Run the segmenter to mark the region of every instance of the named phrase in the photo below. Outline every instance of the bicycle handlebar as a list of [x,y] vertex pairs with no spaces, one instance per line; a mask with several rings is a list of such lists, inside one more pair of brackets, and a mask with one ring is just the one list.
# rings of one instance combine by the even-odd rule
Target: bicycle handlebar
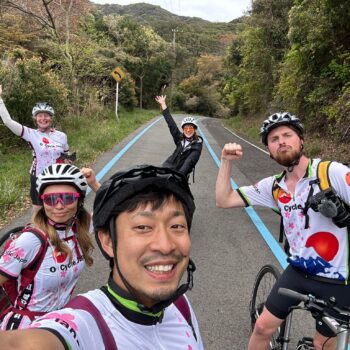
[[317,299],[314,295],[310,294],[306,295],[289,289],[283,288],[278,288],[278,294],[290,297],[300,301],[304,302],[305,308],[312,312],[315,312],[324,316],[328,317],[328,313],[325,310],[325,308],[334,310],[338,314],[346,317],[348,321],[345,322],[350,322],[350,311],[347,307],[341,308],[336,306],[336,300],[333,296],[327,301],[321,299]]
[[300,301],[307,302],[310,300],[310,295],[305,295],[295,291],[285,288],[279,288],[278,290],[278,294],[286,296]]

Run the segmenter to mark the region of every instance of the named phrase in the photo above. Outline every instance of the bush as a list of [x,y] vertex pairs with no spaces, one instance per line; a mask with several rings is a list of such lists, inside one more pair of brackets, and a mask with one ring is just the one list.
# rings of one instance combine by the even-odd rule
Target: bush
[[44,101],[50,103],[55,110],[55,116],[63,116],[67,110],[67,104],[66,104],[68,92],[63,83],[61,83],[59,78],[51,68],[49,61],[43,62],[38,58],[34,57],[29,59],[23,59],[19,60],[15,63],[10,63],[6,66],[3,65],[1,71],[1,79],[3,82],[3,98],[10,113],[13,119],[25,125],[32,126],[33,124],[31,114],[32,109],[34,104],[40,101]]

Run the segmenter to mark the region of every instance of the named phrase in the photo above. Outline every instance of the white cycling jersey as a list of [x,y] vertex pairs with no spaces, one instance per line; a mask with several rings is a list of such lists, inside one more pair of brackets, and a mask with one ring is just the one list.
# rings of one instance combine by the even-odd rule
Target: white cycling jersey
[[[59,252],[50,243],[43,261],[34,278],[34,287],[31,293],[27,297],[27,309],[36,312],[49,312],[61,308],[68,302],[79,277],[85,265],[79,245],[72,230],[66,236],[65,231],[61,231],[57,230],[60,238],[65,240],[72,252],[72,259],[70,262],[68,256]],[[24,232],[16,239],[11,244],[5,251],[0,259],[0,274],[8,278],[16,278],[20,275],[22,270],[32,262],[39,251],[42,243],[36,235],[30,232]],[[6,326],[13,314],[13,311],[6,315],[1,324],[1,329],[6,329]],[[29,325],[30,321],[29,317],[24,315],[20,323],[19,328],[25,328]]]
[[[152,325],[147,325],[141,322],[134,322],[127,319],[113,304],[103,291],[97,289],[83,294],[87,298],[92,302],[99,311],[106,322],[115,339],[118,350],[153,350],[157,349],[166,350],[202,350],[203,346],[194,312],[190,306],[192,322],[197,336],[197,341],[194,336],[192,329],[176,306],[173,304],[165,308],[163,317],[160,322]],[[59,334],[65,349],[70,350],[105,349],[102,337],[95,320],[88,311],[66,308],[46,315],[32,323],[31,328],[44,328],[52,331],[55,335]]]
[[27,127],[22,125],[11,118],[2,100],[0,98],[0,115],[4,123],[15,135],[19,136],[29,143],[32,150],[33,158],[32,167],[31,165],[30,173],[35,176],[41,174],[46,167],[57,162],[62,152],[69,152],[69,147],[67,141],[67,134],[52,128],[49,133],[44,133],[38,130]]
[[[277,204],[271,191],[277,177],[273,176],[264,179],[253,185],[240,187],[238,191],[247,205],[260,205],[274,209],[278,209],[282,215],[285,233],[289,243],[291,256],[289,261],[292,265],[309,274],[318,276],[347,281],[349,277],[349,236],[346,228],[338,228],[331,219],[309,208],[306,216],[303,211],[311,189],[310,181],[317,179],[317,166],[320,159],[310,160],[305,176],[299,180],[296,185],[294,194],[289,191],[286,185],[284,175],[277,184],[280,188]],[[330,183],[345,203],[350,204],[350,171],[348,167],[340,163],[332,162],[329,168],[329,175]],[[314,194],[320,191],[318,184],[313,184]],[[307,226],[307,215],[309,222]]]

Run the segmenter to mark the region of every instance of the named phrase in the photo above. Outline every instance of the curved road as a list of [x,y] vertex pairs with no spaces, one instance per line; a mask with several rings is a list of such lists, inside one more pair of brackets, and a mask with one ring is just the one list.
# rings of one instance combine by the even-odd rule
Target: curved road
[[[195,309],[199,321],[205,349],[229,349],[240,350],[246,348],[250,332],[250,323],[248,310],[252,286],[257,272],[262,265],[268,263],[274,264],[280,268],[279,260],[283,264],[285,258],[278,244],[270,239],[271,250],[262,235],[271,239],[270,232],[277,237],[279,228],[279,217],[270,210],[216,209],[214,192],[219,160],[222,146],[228,142],[237,142],[242,144],[244,152],[243,158],[235,163],[232,176],[234,184],[241,185],[253,183],[266,176],[281,172],[281,168],[275,164],[263,150],[240,139],[223,127],[220,120],[202,117],[199,122],[199,131],[205,139],[205,146],[195,172],[195,182],[191,184],[197,207],[191,233],[192,241],[192,257],[196,264],[197,270],[194,275],[194,288],[188,295]],[[158,116],[146,125],[132,133],[122,142],[99,158],[93,167],[99,176],[104,175],[102,181],[118,170],[137,164],[160,164],[175,148],[165,121]],[[106,282],[109,274],[108,265],[96,248],[95,262],[92,268],[86,269],[75,291],[80,292],[100,286]],[[27,214],[11,223],[6,229],[30,222],[30,211]],[[86,201],[88,209],[92,209],[93,193],[89,193]],[[179,122],[183,116],[178,115],[174,118]],[[5,229],[0,232],[0,236],[4,233]]]

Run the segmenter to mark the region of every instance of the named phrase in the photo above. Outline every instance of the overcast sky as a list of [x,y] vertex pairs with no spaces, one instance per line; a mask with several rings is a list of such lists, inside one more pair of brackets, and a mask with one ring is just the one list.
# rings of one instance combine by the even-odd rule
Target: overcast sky
[[133,0],[91,0],[92,2],[100,4],[107,4],[105,3],[124,5],[143,2],[158,5],[172,13],[183,16],[197,17],[214,22],[228,22],[243,15],[251,6],[251,0],[176,0],[145,0],[141,1]]

